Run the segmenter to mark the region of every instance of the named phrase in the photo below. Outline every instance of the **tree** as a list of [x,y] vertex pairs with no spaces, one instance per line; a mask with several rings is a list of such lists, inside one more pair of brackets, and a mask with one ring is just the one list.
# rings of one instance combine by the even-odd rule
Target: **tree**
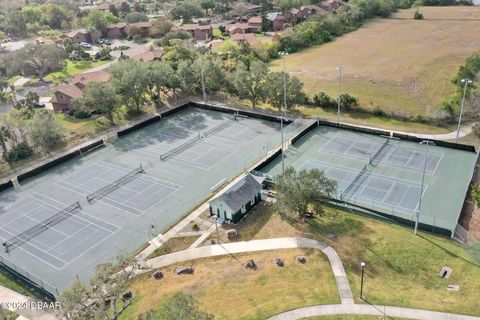
[[24,16],[21,11],[17,10],[16,10],[14,11],[13,11],[9,14],[7,16],[1,24],[3,30],[9,34],[13,35],[14,36],[22,36],[26,35],[27,31],[27,26],[25,21]]
[[[129,280],[134,276],[132,270],[136,263],[135,258],[126,258],[122,255],[118,255],[114,262],[110,263],[101,264],[96,267],[96,271],[89,284],[82,284],[78,281],[73,284],[71,288],[63,293],[57,298],[63,307],[58,310],[58,314],[59,318],[68,320],[89,319],[116,320],[127,307],[131,304],[132,300],[122,296],[129,284]],[[119,267],[124,271],[116,272]],[[122,303],[117,303],[121,300]]]
[[150,65],[150,73],[149,77],[150,83],[150,89],[152,100],[156,102],[157,106],[161,104],[161,94],[164,93],[166,94],[167,92],[175,87],[178,80],[174,70],[170,64],[164,61],[154,61],[149,63]]
[[178,64],[177,71],[177,75],[180,82],[180,86],[184,93],[189,94],[193,93],[201,88],[201,76],[200,78],[201,73],[199,64],[195,63],[192,63],[187,60],[181,60]]
[[154,311],[152,310],[139,316],[138,320],[213,320],[214,316],[199,310],[196,301],[191,296],[178,292],[164,300],[159,309]]
[[58,123],[53,116],[53,114],[44,109],[40,109],[33,113],[33,117],[28,124],[28,134],[33,144],[45,150],[48,150],[58,144],[63,140],[64,136],[64,132],[62,127]]
[[330,198],[335,193],[337,185],[336,181],[329,179],[325,176],[324,172],[317,169],[303,170],[298,172],[292,167],[288,167],[283,174],[279,175],[275,178],[274,188],[277,193],[277,201],[275,205],[276,210],[282,218],[288,221],[293,221],[298,218],[304,218],[309,215],[322,214],[323,210],[324,201]]
[[23,108],[25,109],[32,110],[38,107],[39,105],[39,101],[40,97],[39,96],[36,92],[32,91],[28,91],[24,98],[19,100],[16,105],[15,107],[18,108]]
[[205,15],[207,15],[209,14],[209,10],[211,9],[213,10],[215,6],[215,4],[213,0],[201,0],[200,3],[201,8],[205,10]]
[[15,59],[18,63],[22,65],[26,62],[30,67],[34,69],[41,81],[44,75],[49,71],[60,68],[66,55],[64,50],[54,45],[31,44],[17,51],[17,54]]
[[139,12],[134,11],[127,14],[126,13],[125,19],[127,23],[132,23],[143,22],[148,21],[148,17],[144,14]]
[[111,80],[115,87],[117,94],[119,94],[123,103],[127,106],[128,112],[135,114],[136,113],[140,113],[146,100],[145,94],[148,89],[149,80],[148,78],[149,72],[147,64],[140,63],[129,59],[125,59],[113,65],[111,70],[112,78]]
[[96,30],[101,30],[99,31],[105,32],[108,24],[118,22],[118,18],[114,17],[109,11],[109,13],[105,13],[99,10],[91,10],[88,15],[85,19],[86,23],[86,27],[89,28]]
[[250,101],[253,109],[255,109],[258,102],[264,101],[266,92],[265,88],[266,86],[265,82],[268,74],[268,66],[263,62],[255,60],[250,65],[250,69],[243,63],[239,63],[233,75],[232,84],[236,94],[241,99],[246,99]]
[[123,18],[124,17],[130,12],[130,5],[125,1],[121,3],[120,8],[120,14]]
[[204,80],[205,88],[206,92],[215,92],[220,90],[223,86],[225,82],[225,74],[219,62],[210,56],[203,55],[203,56],[198,58],[195,62],[197,66],[193,69],[198,71],[200,74],[195,77],[195,78],[200,80],[199,87],[201,86],[201,71],[203,67]]
[[[267,81],[266,90],[266,98],[269,103],[280,111],[281,111],[284,105],[284,72],[274,72],[269,74]],[[303,91],[303,83],[296,77],[286,74],[286,79],[287,93],[286,97],[288,108],[294,108],[297,104],[301,104],[305,102],[306,95]]]
[[185,22],[189,22],[194,18],[199,18],[203,17],[203,11],[199,4],[198,3],[190,2],[182,2],[184,3],[178,5],[174,7],[170,13],[173,18],[176,19],[182,19],[185,24]]
[[81,109],[90,113],[99,112],[105,115],[112,125],[115,125],[114,118],[114,114],[118,109],[120,105],[117,97],[115,88],[112,83],[108,82],[102,83],[98,83],[92,82],[86,86],[83,95],[77,102]]
[[[48,29],[46,30],[41,30],[37,32],[40,36],[44,37],[50,40],[54,43],[55,43],[61,39],[62,33],[62,32],[58,30],[54,30]],[[67,40],[72,41],[68,38],[64,40],[66,41]]]
[[8,140],[10,136],[10,134],[8,130],[4,125],[0,125],[0,144],[2,147],[2,153],[4,158],[8,151],[7,144]]
[[159,17],[152,22],[152,26],[150,30],[150,36],[153,37],[161,37],[165,35],[171,31],[173,24],[171,21],[164,17]]
[[56,29],[61,29],[64,25],[69,26],[72,18],[69,11],[63,6],[58,5],[53,3],[49,3],[42,6],[42,11],[43,9],[45,19],[47,23],[51,28]]

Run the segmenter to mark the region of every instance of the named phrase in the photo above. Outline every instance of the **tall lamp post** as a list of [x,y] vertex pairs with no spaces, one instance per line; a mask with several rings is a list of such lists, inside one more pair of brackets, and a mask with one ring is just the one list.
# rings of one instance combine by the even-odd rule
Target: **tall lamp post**
[[466,94],[467,86],[471,84],[472,84],[472,80],[464,78],[465,79],[461,79],[461,81],[464,85],[463,98],[462,97],[461,107],[458,124],[456,138],[456,143],[458,143],[460,127],[463,113],[464,107],[465,98]]
[[287,90],[286,71],[286,56],[288,56],[288,53],[283,51],[279,52],[279,55],[282,56],[283,60],[283,73],[284,77],[283,81],[284,87],[284,116],[286,120],[287,118]]
[[205,85],[205,77],[204,75],[205,71],[204,58],[205,52],[205,48],[204,46],[200,44],[196,44],[195,47],[195,48],[201,52],[201,76],[202,94],[204,103],[206,104],[207,100],[207,97]]
[[361,262],[360,264],[361,268],[361,282],[360,295],[360,299],[364,300],[363,299],[363,291],[364,275],[364,271],[366,264],[365,262]]
[[339,124],[340,116],[340,107],[341,105],[340,98],[342,90],[342,76],[344,68],[343,66],[340,66],[336,68],[339,72],[339,84],[338,101],[337,118],[337,124]]
[[415,222],[414,233],[414,237],[417,233],[421,208],[423,191],[424,187],[424,183],[428,153],[428,149],[429,145],[435,146],[433,145],[435,145],[432,141],[424,140],[419,144],[425,145],[425,151],[423,169],[421,184],[421,188],[419,194],[418,206],[416,212]]

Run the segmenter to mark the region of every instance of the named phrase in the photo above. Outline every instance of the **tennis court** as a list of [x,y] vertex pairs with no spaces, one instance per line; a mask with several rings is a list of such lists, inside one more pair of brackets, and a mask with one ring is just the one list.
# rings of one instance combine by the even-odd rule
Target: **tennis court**
[[[319,125],[309,132],[287,150],[285,156],[285,166],[292,166],[298,170],[316,168],[321,170],[330,178],[337,182],[336,199],[346,203],[369,209],[407,221],[414,221],[421,198],[420,223],[433,227],[428,230],[439,229],[449,232],[455,229],[463,204],[477,157],[474,152],[460,150],[432,145],[429,146],[425,164],[426,145],[397,139],[387,136],[382,136]],[[281,160],[279,156],[261,170],[272,177],[281,173]],[[421,185],[424,165],[425,165],[425,178],[422,190]]]
[[[165,230],[211,195],[211,188],[221,181],[229,181],[266,154],[273,147],[280,144],[280,123],[246,117],[235,117],[231,114],[189,107],[150,125],[110,142],[105,146],[63,163],[31,179],[22,182],[19,190],[7,190],[0,193],[0,240],[7,245],[0,251],[0,260],[30,278],[48,288],[51,293],[62,292],[78,278],[83,281],[88,281],[98,264],[110,261],[121,252],[131,254],[155,235]],[[297,127],[289,126],[286,131],[288,135],[292,135]]]

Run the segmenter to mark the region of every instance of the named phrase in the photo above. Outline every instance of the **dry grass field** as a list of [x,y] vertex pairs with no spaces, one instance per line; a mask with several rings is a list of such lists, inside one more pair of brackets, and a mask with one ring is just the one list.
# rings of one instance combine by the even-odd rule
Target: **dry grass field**
[[[310,95],[322,90],[335,97],[338,92],[338,75],[337,66],[345,66],[345,75],[343,85],[344,91],[359,97],[361,104],[365,106],[378,105],[385,111],[406,114],[422,114],[429,115],[455,89],[450,81],[459,67],[471,53],[480,52],[480,34],[475,30],[480,30],[480,7],[423,7],[420,11],[424,14],[425,20],[412,20],[413,10],[401,10],[388,19],[374,19],[356,31],[345,35],[330,43],[308,49],[291,55],[286,58],[287,71],[304,80],[306,90]],[[273,70],[281,70],[283,66],[281,59],[272,63]]]

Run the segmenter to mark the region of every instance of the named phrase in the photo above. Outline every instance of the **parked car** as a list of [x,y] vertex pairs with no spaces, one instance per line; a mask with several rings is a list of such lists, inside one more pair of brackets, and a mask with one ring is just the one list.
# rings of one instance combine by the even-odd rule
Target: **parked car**
[[130,41],[134,38],[132,36],[128,35],[126,39],[129,41]]
[[92,45],[86,42],[81,42],[80,45],[81,47],[86,48],[92,48]]
[[105,43],[103,39],[97,39],[95,42],[98,44],[104,44]]
[[103,44],[107,45],[111,45],[112,44],[111,40],[107,39],[103,39],[102,42],[103,40]]

